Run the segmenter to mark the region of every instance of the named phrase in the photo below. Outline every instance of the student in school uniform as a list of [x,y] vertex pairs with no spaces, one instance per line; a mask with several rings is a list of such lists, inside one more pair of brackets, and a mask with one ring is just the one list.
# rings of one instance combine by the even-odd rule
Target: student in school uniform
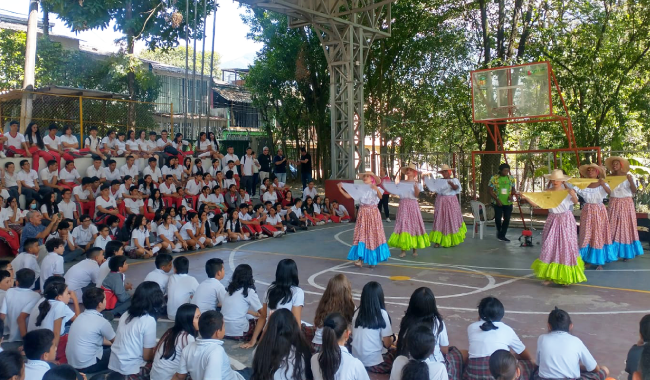
[[25,361],[22,354],[18,351],[11,350],[7,351],[0,350],[0,372],[3,376],[3,378],[10,380],[24,380],[25,370]]
[[27,268],[33,270],[35,274],[35,281],[40,278],[40,267],[38,264],[39,240],[35,238],[27,238],[24,243],[24,250],[26,251],[19,253],[11,262],[11,266],[16,274],[20,269]]
[[434,351],[436,346],[436,338],[430,326],[425,324],[418,324],[409,328],[408,337],[408,355],[400,355],[394,361],[390,377],[390,380],[450,380],[444,363],[438,362],[431,360]]
[[495,380],[506,380],[529,379],[531,378],[531,373],[527,372],[527,367],[523,367],[519,365],[518,361],[510,351],[501,349],[496,351],[490,356],[489,363],[489,372]]
[[76,202],[80,205],[82,214],[94,215],[95,209],[95,203],[94,196],[93,192],[91,188],[93,181],[90,177],[84,177],[81,182],[81,186],[74,187],[73,191],[73,195]]
[[86,214],[80,216],[80,220],[81,224],[74,228],[72,232],[72,236],[74,237],[76,245],[77,245],[83,249],[86,250],[90,249],[96,238],[98,233],[96,226],[93,224],[90,216]]
[[32,309],[40,299],[40,295],[32,290],[35,280],[35,275],[34,271],[28,268],[23,268],[16,271],[16,287],[9,289],[1,303],[0,308],[0,317],[4,316],[5,328],[9,333],[8,337],[5,341],[9,342],[20,341],[25,332],[21,333],[18,319],[25,310],[31,311]]
[[183,200],[179,194],[177,193],[177,189],[174,183],[174,178],[172,174],[167,174],[164,182],[159,185],[159,189],[161,193],[164,202],[168,205],[178,208]]
[[55,366],[52,363],[56,360],[57,346],[55,341],[53,331],[46,329],[39,329],[30,332],[25,335],[23,342],[23,351],[27,359],[24,370],[24,379],[33,380],[42,380],[45,373]]
[[144,281],[149,281],[156,282],[160,287],[163,294],[167,294],[167,287],[172,267],[173,258],[170,254],[162,253],[157,255],[155,261],[155,265],[156,269],[153,270],[146,275]]
[[190,198],[192,201],[191,207],[196,209],[197,205],[196,205],[202,189],[204,185],[203,180],[203,176],[200,172],[193,175],[193,178],[188,180],[185,189],[185,198]]
[[60,136],[61,146],[65,152],[74,158],[83,157],[89,153],[89,149],[87,148],[80,149],[79,141],[72,133],[72,127],[68,125],[64,127],[64,135]]
[[71,219],[78,223],[79,213],[77,209],[77,205],[72,199],[72,192],[69,188],[64,188],[61,193],[62,200],[57,204],[59,211],[65,219]]
[[360,360],[369,372],[380,373],[390,373],[393,361],[396,355],[396,351],[393,345],[396,339],[392,329],[390,317],[385,309],[383,289],[379,283],[372,281],[363,286],[359,308],[355,313],[352,322],[353,329],[352,354]]
[[286,232],[287,228],[282,222],[282,217],[277,213],[276,209],[269,205],[268,209],[268,213],[266,216],[265,223],[261,225],[262,231],[268,236],[279,237],[283,236]]
[[[119,209],[118,201],[124,208],[124,204],[117,193],[118,199],[111,196],[111,187],[107,184],[103,184],[100,188],[100,196],[95,199],[95,208],[94,221],[97,223],[107,223],[107,218],[114,216],[118,219],[120,228],[126,219],[125,212]],[[119,182],[116,186],[119,187]]]
[[97,279],[99,272],[100,265],[104,263],[104,251],[100,248],[93,247],[86,252],[86,259],[76,264],[67,270],[64,276],[65,280],[68,285],[70,290],[76,293],[77,299],[81,299],[85,289],[91,287],[96,287],[97,283]]
[[639,341],[635,345],[630,348],[627,355],[625,372],[629,373],[628,374],[628,380],[633,380],[633,374],[638,370],[639,364],[640,359],[645,346],[647,346],[650,341],[650,314],[644,316],[641,320],[639,324]]
[[115,339],[116,334],[108,320],[101,314],[104,310],[106,305],[106,298],[103,290],[95,287],[84,290],[82,297],[85,311],[78,316],[70,328],[68,342],[66,349],[66,358],[71,366],[83,373],[93,373],[103,371],[107,369],[111,351],[110,346],[106,342],[112,343]]
[[147,281],[140,284],[136,289],[129,309],[120,317],[115,340],[111,347],[111,353],[108,368],[116,375],[130,376],[130,379],[150,379],[149,375],[156,345],[156,319],[157,314],[164,304],[163,294],[157,283]]
[[117,164],[115,160],[111,159],[107,161],[107,167],[104,168],[104,173],[106,178],[106,182],[110,185],[114,180],[121,181],[123,176],[121,170],[116,167]]
[[223,260],[217,258],[213,258],[206,261],[205,266],[205,270],[208,278],[200,283],[191,301],[192,304],[197,305],[201,313],[204,313],[211,310],[218,310],[226,297],[226,289],[220,281],[225,277],[225,270]]
[[46,242],[54,238],[58,238],[62,240],[64,244],[64,248],[63,259],[64,263],[73,262],[84,254],[84,250],[76,244],[75,240],[70,232],[71,226],[73,224],[65,220],[64,220],[57,224],[57,231],[53,233],[47,237]]
[[299,287],[298,270],[297,266],[294,260],[290,259],[282,259],[277,266],[275,276],[275,281],[272,282],[267,291],[263,308],[265,314],[271,316],[277,309],[287,309],[293,314],[298,324],[301,324],[301,315],[304,304],[304,291]]
[[108,225],[104,224],[100,224],[96,226],[98,230],[98,235],[93,245],[94,248],[99,248],[103,250],[105,249],[107,243],[113,240],[110,236],[110,230]]
[[151,194],[147,200],[144,209],[144,214],[148,220],[154,220],[156,214],[165,209],[165,204],[162,198],[162,194],[158,188],[153,189]]
[[[536,377],[543,379],[557,379],[561,378],[603,380],[610,374],[607,367],[599,366],[587,348],[580,339],[570,333],[573,326],[570,316],[567,312],[556,307],[548,316],[548,333],[541,335],[538,339],[536,361],[539,367]],[[584,372],[580,369],[584,367]]]
[[133,258],[148,259],[154,256],[162,248],[162,244],[150,244],[149,237],[150,234],[147,226],[148,222],[144,215],[136,215],[133,221],[132,230],[131,228],[130,245],[128,251],[130,257]]
[[253,357],[252,370],[254,374],[267,374],[275,380],[313,379],[311,368],[311,353],[309,345],[302,334],[300,325],[290,311],[286,309],[279,309],[271,315],[267,326]]
[[109,264],[110,273],[105,277],[100,287],[106,291],[110,291],[116,299],[115,304],[110,310],[115,316],[119,316],[125,313],[129,308],[131,304],[131,295],[127,292],[132,289],[132,285],[125,282],[125,273],[128,269],[127,257],[123,256],[115,256],[110,259]]
[[61,186],[67,187],[72,190],[75,187],[81,185],[81,177],[76,168],[73,160],[69,160],[65,162],[65,166],[59,171],[59,178]]
[[122,242],[118,241],[112,241],[107,244],[104,253],[105,260],[103,264],[101,264],[99,269],[97,281],[97,286],[99,289],[102,285],[103,281],[110,272],[110,269],[108,265],[111,258],[115,256],[122,256],[124,252]]
[[235,269],[230,282],[226,288],[227,292],[226,296],[222,304],[222,308],[224,319],[227,339],[242,341],[248,341],[240,346],[243,348],[250,348],[255,346],[258,338],[264,327],[266,316],[264,313],[263,307],[255,288],[252,269],[249,264],[240,264]]
[[528,367],[533,366],[532,357],[513,329],[501,321],[505,313],[504,305],[496,298],[492,297],[486,297],[479,302],[478,311],[480,320],[469,325],[467,330],[469,343],[469,359],[463,375],[463,380],[491,380],[489,369],[489,360],[491,355],[497,350],[501,349],[514,351],[521,365]]
[[251,239],[255,240],[261,238],[266,238],[267,236],[262,233],[262,229],[259,221],[253,220],[251,216],[248,212],[248,204],[242,203],[239,207],[239,222],[243,225],[244,229],[248,231],[250,235]]
[[41,290],[43,290],[44,281],[52,276],[63,276],[64,272],[64,261],[62,256],[64,251],[64,244],[62,240],[57,238],[54,238],[47,241],[45,245],[48,254],[43,259],[41,263],[40,274],[41,272]]
[[157,234],[163,246],[169,252],[180,252],[188,250],[188,244],[182,237],[176,225],[173,216],[166,212],[162,217],[162,223],[157,226]]
[[331,220],[335,223],[348,223],[351,219],[349,214],[347,210],[343,205],[339,204],[337,200],[332,200],[331,204],[332,208],[330,211],[330,216]]
[[196,305],[186,303],[180,306],[176,315],[174,325],[165,332],[160,339],[155,349],[154,357],[150,377],[157,380],[171,380],[179,368],[183,349],[195,341],[198,335],[198,324],[201,313]]
[[198,281],[192,276],[188,275],[189,269],[189,260],[185,256],[180,256],[173,259],[174,274],[170,275],[168,280],[167,291],[168,300],[167,303],[167,314],[170,319],[175,319],[177,309],[183,304],[190,302],[199,285]]
[[152,157],[148,159],[148,165],[147,167],[143,169],[143,174],[142,172],[143,177],[147,175],[151,175],[152,179],[155,184],[158,184],[162,182],[163,176],[161,170],[157,165],[157,161],[156,158]]

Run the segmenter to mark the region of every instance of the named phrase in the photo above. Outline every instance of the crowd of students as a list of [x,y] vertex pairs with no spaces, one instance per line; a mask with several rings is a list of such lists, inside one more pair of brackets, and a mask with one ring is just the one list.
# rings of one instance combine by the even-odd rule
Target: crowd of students
[[[396,333],[392,330],[392,318],[386,310],[382,285],[372,280],[363,287],[358,307],[354,302],[351,284],[343,273],[332,277],[319,301],[312,325],[301,321],[306,294],[300,287],[297,264],[289,258],[278,263],[274,280],[263,295],[258,294],[252,268],[247,264],[238,264],[225,287],[221,282],[225,276],[224,262],[217,257],[205,261],[206,280],[200,283],[189,274],[190,263],[187,257],[160,253],[155,260],[155,267],[135,289],[125,280],[128,265],[119,242],[108,242],[106,249],[92,248],[84,262],[78,263],[62,275],[56,273],[43,280],[41,294],[34,270],[6,262],[0,262],[0,322],[7,341],[22,341],[26,362],[18,353],[6,352],[0,362],[0,380],[76,379],[78,373],[99,373],[97,378],[169,380],[200,379],[276,380],[321,379],[334,380],[369,379],[368,372],[390,374],[390,380],[461,380],[570,379],[603,380],[609,375],[608,368],[598,364],[580,339],[570,333],[574,324],[566,311],[556,308],[548,314],[547,332],[538,338],[535,357],[521,341],[514,329],[504,323],[505,307],[496,297],[485,297],[478,305],[478,321],[467,326],[468,351],[452,347],[444,318],[438,310],[434,293],[427,287],[415,289]],[[650,318],[650,314],[640,321],[640,340],[629,351],[626,368],[631,380],[640,380],[638,370],[647,380],[650,363]],[[233,370],[224,346],[224,339],[239,341],[242,348],[255,348],[251,367]],[[157,320],[165,316],[175,322],[158,341],[156,333]],[[59,256],[63,242],[57,238],[47,241],[47,249]],[[115,331],[109,322],[114,317],[120,317]],[[91,282],[81,280],[88,275]]]

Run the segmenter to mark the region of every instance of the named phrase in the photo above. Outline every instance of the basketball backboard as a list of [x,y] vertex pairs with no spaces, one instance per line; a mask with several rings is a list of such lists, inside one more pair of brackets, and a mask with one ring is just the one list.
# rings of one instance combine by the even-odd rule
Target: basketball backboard
[[549,62],[539,62],[522,65],[511,66],[471,71],[473,118],[474,122],[494,122],[504,120],[513,120],[553,116],[553,110],[551,98],[551,68]]

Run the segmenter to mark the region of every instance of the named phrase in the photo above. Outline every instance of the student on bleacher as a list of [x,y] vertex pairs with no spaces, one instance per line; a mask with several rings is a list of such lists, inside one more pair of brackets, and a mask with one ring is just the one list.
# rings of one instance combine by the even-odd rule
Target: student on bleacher
[[127,257],[123,256],[115,256],[110,259],[108,266],[111,272],[106,276],[101,284],[101,286],[104,290],[112,292],[114,297],[116,298],[116,302],[110,310],[115,316],[119,316],[125,313],[129,308],[132,302],[131,295],[127,292],[132,289],[132,285],[125,282],[125,273],[128,269]]
[[[4,238],[11,249],[13,254],[17,254],[20,247],[20,237],[18,231],[12,229],[9,223],[9,217],[7,212],[11,212],[15,215],[20,212],[18,210],[12,211],[11,208],[7,209],[3,209],[0,212],[0,237]],[[15,199],[16,198],[8,197],[11,199]],[[22,229],[22,226],[19,227]]]
[[18,180],[17,175],[18,174],[15,170],[15,164],[12,162],[6,162],[4,166],[5,169],[3,175],[2,181],[3,187],[5,187],[11,196],[17,199],[20,194],[22,189],[20,189],[21,186]]
[[[106,150],[102,149],[102,145],[101,138],[97,137],[98,131],[97,126],[91,126],[89,130],[89,134],[86,138],[84,143],[84,147],[87,148],[90,153],[98,157],[102,160],[106,160],[108,157],[104,154]],[[97,177],[101,178],[98,174]],[[96,174],[92,175],[95,176]]]
[[311,367],[311,354],[310,347],[302,333],[300,325],[290,311],[286,309],[279,309],[271,315],[263,336],[254,354],[252,366],[252,380],[274,380],[313,379]]
[[97,236],[98,232],[89,215],[83,214],[85,215],[81,215],[80,220],[81,224],[74,228],[71,235],[75,238],[75,244],[82,248],[83,250],[87,250],[91,248],[93,243]]
[[[13,119],[9,124],[10,131],[3,135],[4,147],[7,153],[5,157],[11,157],[18,155],[25,157],[32,157],[33,153],[37,153],[39,149],[35,146],[30,148],[25,139],[24,135],[18,132],[19,128],[19,122]],[[28,125],[28,130],[30,130],[36,123]],[[38,158],[37,154],[36,158]],[[37,163],[36,167],[38,167]]]
[[235,209],[239,207],[242,202],[241,196],[237,191],[236,185],[231,184],[226,187],[230,190],[224,194],[224,198],[225,204],[228,209]]
[[[136,164],[135,166],[135,158],[133,155],[129,155],[126,159],[126,163],[120,169],[121,173],[123,177],[130,176],[136,182],[139,174],[139,170],[137,166]],[[123,179],[126,181],[126,178]]]
[[203,181],[203,177],[202,173],[193,174],[193,178],[188,180],[185,186],[185,198],[191,198],[192,202],[191,207],[195,208],[202,189],[204,185]]
[[194,165],[192,171],[194,176],[195,175],[199,174],[203,176],[206,174],[202,165],[202,161],[200,158],[196,158],[194,161]]
[[444,363],[431,360],[436,346],[436,337],[428,324],[417,324],[410,327],[408,332],[407,355],[400,355],[395,360],[391,371],[390,380],[450,380]]
[[101,141],[101,147],[102,151],[106,153],[110,156],[118,156],[117,151],[117,143],[116,132],[113,130],[108,130],[107,134]]
[[56,156],[47,151],[42,137],[40,129],[38,124],[34,122],[30,122],[27,127],[25,136],[27,145],[32,155],[32,159],[34,170],[38,171],[40,158],[42,158],[46,163],[53,159],[58,167],[60,164],[60,156],[58,156],[59,160],[57,161]]
[[84,250],[82,248],[75,244],[75,240],[70,233],[71,225],[68,221],[64,220],[59,223],[58,222],[57,231],[48,236],[46,240],[48,241],[52,239],[57,238],[61,239],[64,245],[63,258],[64,263],[73,261],[84,254]]
[[505,313],[504,306],[497,298],[491,297],[486,297],[481,300],[478,307],[478,313],[480,320],[469,325],[467,330],[469,343],[469,359],[462,379],[473,380],[492,380],[489,376],[489,360],[491,355],[497,350],[501,349],[514,351],[522,365],[531,365],[532,357],[513,329],[501,321]]
[[154,349],[157,343],[156,338],[156,318],[159,314],[164,304],[163,294],[157,283],[147,281],[140,284],[136,289],[129,309],[120,317],[115,340],[112,345],[108,368],[115,373],[125,376],[129,376],[133,379],[137,378],[148,379],[154,354]]
[[156,188],[152,190],[152,194],[149,197],[146,202],[147,202],[145,210],[145,215],[149,220],[153,220],[155,215],[159,210],[163,210],[165,207],[162,197],[162,195],[159,189]]
[[217,258],[213,258],[206,261],[205,266],[205,270],[208,278],[199,284],[190,303],[197,305],[201,313],[204,313],[211,310],[218,310],[226,297],[226,290],[220,281],[225,277],[225,270],[223,260]]
[[160,287],[163,294],[167,294],[167,286],[169,281],[170,273],[172,269],[173,265],[173,258],[170,254],[162,253],[156,256],[155,263],[155,267],[157,268],[153,270],[146,275],[144,281],[149,281],[156,282]]
[[379,283],[372,281],[366,284],[363,288],[360,300],[360,305],[355,314],[352,321],[353,331],[352,354],[360,360],[369,372],[380,373],[391,373],[393,360],[396,356],[396,351],[393,345],[396,339],[391,326],[391,320],[385,308],[383,289]]
[[164,201],[169,205],[176,207],[179,207],[183,199],[181,197],[178,193],[176,186],[174,182],[174,176],[171,174],[167,174],[164,182],[159,185],[159,188]]
[[276,310],[283,309],[289,310],[294,316],[298,324],[301,325],[301,315],[304,304],[304,292],[299,286],[298,269],[294,260],[290,259],[282,259],[277,265],[275,276],[275,280],[271,284],[267,290],[264,305],[264,314],[271,316]]
[[59,172],[59,181],[61,185],[72,190],[75,187],[81,185],[81,177],[77,170],[73,159],[65,161],[65,165]]
[[112,183],[112,181],[118,180],[118,181],[122,179],[122,174],[120,170],[116,167],[116,161],[112,159],[109,159],[107,163],[107,167],[104,168],[104,170],[105,176],[108,184]]
[[26,331],[21,334],[20,327],[18,323],[18,319],[24,310],[31,310],[40,299],[40,295],[32,290],[35,280],[35,274],[33,270],[25,268],[16,271],[16,287],[7,290],[6,294],[0,305],[0,317],[4,316],[5,329],[9,331],[7,342],[20,341],[22,336]]
[[110,259],[115,256],[122,256],[124,252],[122,242],[118,241],[111,241],[106,244],[104,251],[104,255],[105,259],[104,263],[100,266],[97,279],[97,288],[101,287],[103,282],[106,277],[110,272],[109,263]]
[[118,201],[114,198],[110,196],[111,191],[108,184],[103,184],[100,189],[100,196],[96,198],[95,203],[95,222],[101,222],[105,220],[108,222],[106,218],[110,218],[110,216],[114,216],[119,219],[119,225],[122,226],[126,217],[119,212],[118,205]]
[[51,330],[45,329],[37,329],[26,334],[23,340],[23,350],[27,360],[24,373],[26,380],[42,380],[45,373],[55,366],[52,363],[56,360],[57,348],[54,335]]
[[148,165],[147,167],[143,169],[143,176],[149,175],[152,177],[153,183],[158,184],[162,182],[163,178],[163,176],[161,170],[157,165],[157,161],[156,158],[152,157],[148,159]]
[[57,207],[62,216],[67,219],[71,219],[78,222],[79,217],[79,213],[77,209],[77,205],[72,199],[72,191],[67,188],[62,188],[61,193],[62,201],[58,203]]
[[131,185],[129,189],[128,188],[130,197],[128,197],[124,200],[125,206],[126,214],[143,215],[144,217],[144,205],[145,207],[144,201],[140,198],[140,193],[137,186]]
[[100,265],[104,263],[104,252],[102,248],[93,247],[86,252],[86,259],[74,265],[68,269],[64,276],[66,283],[69,287],[70,291],[76,292],[77,299],[81,299],[86,288],[97,286]]
[[[609,374],[608,368],[597,363],[589,351],[580,339],[570,333],[573,326],[570,316],[567,312],[556,307],[548,316],[548,333],[539,336],[537,344],[537,352],[536,361],[539,366],[538,376],[542,379],[554,379],[567,378],[578,379],[586,375],[586,378],[604,380]],[[580,373],[584,369],[588,374]]]
[[106,173],[105,168],[102,167],[102,160],[99,156],[95,155],[93,158],[93,165],[89,166],[86,170],[86,176],[91,178],[96,176],[102,183],[106,181]]
[[351,332],[349,325],[349,320],[338,312],[334,312],[326,316],[323,321],[322,334],[322,339],[323,343],[320,347],[319,352],[311,357],[311,369],[315,380],[369,380],[368,373],[360,360],[352,356],[347,349],[346,344],[350,338]]
[[5,224],[5,228],[10,229],[19,234],[22,239],[23,224],[25,220],[24,213],[18,206],[18,197],[8,197],[6,201],[6,207],[1,209],[0,216]]
[[185,256],[180,256],[173,259],[174,274],[170,275],[167,286],[167,295],[168,299],[167,304],[167,314],[170,319],[174,320],[178,308],[182,305],[190,302],[199,285],[198,281],[192,276],[188,275],[189,269],[189,260]]
[[17,179],[20,183],[21,193],[23,195],[28,199],[35,199],[39,204],[42,203],[42,198],[39,192],[40,188],[38,182],[38,175],[35,170],[31,169],[31,165],[28,160],[20,160],[20,166],[22,170],[17,174]]
[[25,370],[25,361],[21,353],[17,351],[0,351],[0,378],[8,380],[24,380]]
[[92,190],[93,179],[89,177],[84,177],[81,182],[81,186],[77,186],[73,188],[73,195],[76,201],[81,207],[81,214],[94,215],[95,213],[95,200],[94,193]]
[[42,185],[39,191],[45,199],[47,194],[54,193],[58,196],[65,187],[58,185],[58,172],[57,162],[54,160],[49,160],[46,167],[40,170],[39,174],[41,185]]
[[127,135],[123,132],[119,132],[117,135],[117,141],[115,142],[116,146],[116,152],[115,157],[123,157],[127,152],[126,144],[125,140]]
[[252,269],[250,265],[246,264],[240,264],[235,268],[230,282],[226,288],[227,292],[226,296],[222,303],[222,309],[224,320],[226,327],[226,338],[246,342],[239,347],[246,348],[251,348],[255,346],[258,338],[262,331],[266,320],[266,315],[255,288]]
[[72,133],[72,127],[68,125],[64,127],[64,134],[60,138],[63,151],[70,155],[74,158],[83,157],[89,153],[89,149],[87,148],[80,149],[79,143],[76,137]]
[[629,373],[628,374],[628,380],[633,380],[633,374],[637,371],[640,358],[645,346],[647,346],[650,341],[650,314],[644,316],[641,320],[639,324],[639,333],[640,339],[635,345],[631,347],[627,355],[625,372]]
[[85,311],[79,315],[71,326],[68,336],[68,343],[66,349],[66,357],[69,364],[83,373],[92,373],[107,370],[111,351],[110,346],[115,339],[115,333],[109,321],[101,314],[104,310],[106,306],[106,299],[104,290],[99,288],[94,287],[84,290],[82,297]]
[[151,372],[151,379],[162,380],[171,380],[179,368],[183,349],[195,341],[198,335],[198,324],[201,313],[196,305],[185,303],[179,307],[175,319],[174,325],[163,334],[156,347]]
[[50,193],[44,194],[43,204],[41,205],[40,210],[45,220],[51,221],[51,217],[59,212],[58,207],[56,201],[57,193]]

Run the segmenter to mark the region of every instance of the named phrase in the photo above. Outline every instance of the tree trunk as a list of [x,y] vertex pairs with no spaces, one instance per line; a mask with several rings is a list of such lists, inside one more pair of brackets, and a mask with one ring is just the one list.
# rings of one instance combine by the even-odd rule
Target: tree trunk
[[41,2],[42,9],[43,13],[43,36],[49,40],[49,30],[50,26],[49,21],[49,7],[46,2]]
[[483,41],[484,57],[484,63],[485,67],[488,67],[491,60],[490,43],[488,25],[487,7],[486,0],[479,0],[480,9],[481,17],[481,24]]
[[[127,73],[127,80],[129,99],[133,101],[136,100],[135,89],[135,67],[129,67]],[[135,42],[134,40],[135,32],[130,26],[127,30],[127,52],[129,56],[129,65],[131,62],[131,57],[134,53],[134,46]],[[128,126],[135,129],[136,118],[134,102],[128,102]],[[126,12],[125,17],[127,21],[132,20],[132,1],[130,0],[126,2]]]

